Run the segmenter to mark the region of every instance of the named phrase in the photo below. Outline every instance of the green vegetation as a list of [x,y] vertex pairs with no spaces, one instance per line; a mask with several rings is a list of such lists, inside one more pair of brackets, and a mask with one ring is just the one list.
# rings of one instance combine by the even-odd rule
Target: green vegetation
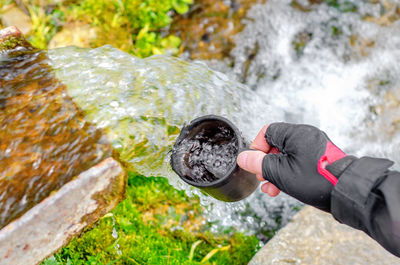
[[337,9],[341,12],[345,13],[350,12],[357,12],[358,10],[358,8],[356,4],[351,1],[345,0],[324,0],[325,3],[327,3],[327,5],[333,7]]
[[98,29],[98,38],[94,44],[96,46],[117,43],[116,47],[141,57],[145,57],[154,54],[160,54],[166,52],[177,54],[180,43],[180,39],[172,35],[163,36],[160,31],[172,22],[171,11],[181,14],[187,12],[192,0],[148,0],[144,1],[140,0],[84,0],[68,9],[68,17],[86,22]]
[[229,231],[216,235],[208,231],[207,226],[202,216],[202,209],[197,198],[187,197],[183,191],[178,191],[168,184],[167,179],[154,177],[148,178],[130,173],[128,183],[126,199],[111,212],[99,220],[94,227],[72,241],[57,253],[43,262],[42,265],[71,264],[247,264],[259,247],[258,239],[254,236],[246,236],[240,233]]
[[42,49],[46,49],[49,41],[51,40],[58,31],[62,29],[62,26],[65,19],[65,13],[58,9],[54,9],[47,11],[42,8],[38,6],[33,5],[28,7],[32,23],[32,29],[28,37],[28,38],[32,45],[38,48]]
[[311,41],[312,37],[312,33],[305,31],[301,32],[300,32],[295,35],[293,40],[292,42],[292,46],[294,49],[298,58],[302,56],[305,48],[307,44]]
[[[28,36],[28,38],[35,47],[45,49],[51,40],[58,32],[62,31],[64,26],[71,26],[73,33],[75,27],[88,26],[96,32],[96,37],[89,42],[85,40],[84,46],[97,47],[107,44],[110,44],[117,48],[140,57],[146,57],[155,54],[167,53],[173,55],[178,53],[181,42],[180,38],[169,34],[166,29],[172,21],[172,17],[187,12],[193,0],[88,0],[60,1],[55,4],[50,2],[43,1],[42,5],[38,5],[39,1],[22,1],[23,9],[28,10],[31,18],[32,25],[32,29]],[[4,6],[11,3],[15,3],[15,1],[5,0],[0,0],[0,5]]]

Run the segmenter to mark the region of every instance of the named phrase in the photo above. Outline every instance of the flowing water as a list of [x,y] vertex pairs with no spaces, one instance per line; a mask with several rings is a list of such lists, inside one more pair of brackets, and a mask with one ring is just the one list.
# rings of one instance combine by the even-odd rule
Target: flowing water
[[135,58],[109,46],[93,49],[82,49],[72,47],[50,50],[49,54],[57,77],[67,86],[69,94],[86,113],[90,121],[103,128],[120,154],[120,158],[130,167],[145,175],[156,175],[168,177],[171,184],[192,194],[200,195],[202,204],[207,207],[208,220],[214,224],[213,230],[228,224],[240,230],[249,230],[261,235],[260,231],[273,230],[289,220],[300,203],[283,194],[275,198],[270,198],[258,191],[245,200],[234,203],[223,203],[203,195],[183,182],[169,169],[169,152],[183,124],[201,115],[210,114],[222,115],[233,121],[248,140],[252,139],[265,123],[280,121],[312,124],[326,131],[332,140],[346,151],[358,155],[384,156],[400,162],[399,146],[400,108],[399,98],[400,72],[400,23],[394,20],[379,26],[379,18],[389,10],[380,3],[358,3],[348,0],[346,5],[309,4],[305,1],[296,1],[296,5],[288,0],[270,0],[263,4],[255,5],[249,12],[244,31],[236,36],[236,47],[232,52],[234,66],[230,67],[222,62],[207,62],[227,75],[212,70],[203,62],[187,62],[176,58],[157,56],[144,59]]
[[38,50],[29,45],[26,41],[20,40],[19,47],[11,50],[3,51],[0,44],[0,229],[16,218],[17,218],[83,171],[87,170],[112,154],[112,149],[105,136],[95,125],[85,121],[83,112],[78,108],[67,94],[64,85],[56,79],[47,63],[48,59],[46,53]]
[[[199,195],[203,203],[209,210],[210,221],[216,222],[215,229],[225,225],[234,225],[243,229],[259,230],[256,227],[276,226],[276,219],[284,212],[292,212],[292,206],[299,203],[282,195],[275,204],[262,198],[253,201],[249,200],[238,203],[227,204],[205,196],[197,189],[186,185],[169,167],[169,154],[182,126],[197,117],[208,114],[224,115],[242,130],[245,138],[250,139],[256,134],[261,124],[283,119],[283,109],[272,109],[269,103],[247,87],[230,79],[225,75],[211,70],[206,64],[199,62],[189,63],[178,58],[159,56],[141,59],[126,54],[110,46],[105,46],[95,49],[86,49],[71,47],[50,50],[49,53],[56,76],[68,87],[68,93],[80,107],[86,111],[88,119],[103,129],[127,166],[145,175],[166,176],[170,183],[179,189],[185,189],[187,193]],[[240,214],[248,209],[249,201],[259,212],[263,219],[260,223],[253,221],[260,216],[251,210],[254,216]],[[253,104],[262,108],[268,115],[255,115]]]

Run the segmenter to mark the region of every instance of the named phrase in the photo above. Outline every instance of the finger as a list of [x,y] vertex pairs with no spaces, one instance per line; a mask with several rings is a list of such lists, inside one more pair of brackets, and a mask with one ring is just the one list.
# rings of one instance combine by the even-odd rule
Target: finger
[[285,186],[283,184],[284,180],[282,179],[282,175],[289,166],[288,164],[288,160],[287,156],[286,156],[281,153],[277,154],[268,154],[264,156],[262,164],[262,175],[264,179],[270,182],[280,189]]
[[257,135],[252,143],[251,142],[250,148],[252,149],[256,149],[264,152],[267,153],[269,152],[271,148],[268,144],[265,139],[265,134],[269,125],[270,124],[268,124],[264,126]]
[[262,165],[264,157],[266,154],[264,152],[258,151],[244,151],[239,154],[237,160],[238,165],[243,169],[257,175],[262,175]]
[[268,126],[265,135],[265,139],[268,145],[270,146],[277,147],[280,152],[282,152],[284,148],[284,145],[286,138],[290,136],[293,132],[296,125],[287,123],[279,122],[281,123],[273,123]]
[[280,192],[280,191],[276,186],[269,182],[264,183],[261,187],[261,189],[265,194],[266,192],[269,196],[273,197],[277,196]]
[[264,182],[262,181],[266,181],[265,180],[262,175],[258,174],[256,176],[258,180]]

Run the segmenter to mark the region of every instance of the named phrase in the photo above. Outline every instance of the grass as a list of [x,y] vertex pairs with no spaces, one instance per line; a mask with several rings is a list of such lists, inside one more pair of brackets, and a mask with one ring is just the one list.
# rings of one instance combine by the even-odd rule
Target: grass
[[232,231],[227,231],[221,234],[214,234],[207,230],[207,224],[202,216],[203,210],[199,203],[199,199],[195,197],[187,197],[183,191],[179,191],[169,185],[167,179],[158,177],[144,177],[129,173],[128,185],[126,199],[116,207],[113,211],[102,218],[90,229],[72,241],[57,253],[44,261],[41,265],[70,264],[247,264],[259,248],[259,240],[254,236],[248,236]]

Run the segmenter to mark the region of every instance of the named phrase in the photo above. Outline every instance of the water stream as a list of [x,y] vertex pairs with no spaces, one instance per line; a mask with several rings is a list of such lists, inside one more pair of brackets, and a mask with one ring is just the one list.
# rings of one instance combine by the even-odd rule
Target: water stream
[[[6,52],[0,49],[0,229],[17,218],[82,172],[86,170],[112,155],[113,151],[104,134],[93,124],[87,122],[83,111],[77,107],[68,95],[63,84],[55,78],[48,64],[47,53],[34,48],[24,40],[19,39],[19,46]],[[13,42],[9,41],[10,48]]]
[[[123,160],[130,167],[145,175],[166,176],[175,187],[200,196],[202,204],[207,207],[208,220],[216,224],[211,228],[216,230],[225,225],[233,226],[240,230],[250,230],[261,235],[260,231],[272,230],[287,222],[300,204],[295,200],[283,194],[275,198],[270,198],[258,191],[245,200],[235,203],[223,203],[202,194],[181,181],[169,168],[168,153],[183,124],[201,115],[210,114],[222,115],[232,120],[248,140],[252,139],[264,124],[274,121],[282,121],[313,124],[326,131],[332,140],[346,151],[358,155],[384,156],[400,162],[400,136],[399,132],[400,116],[399,88],[400,84],[400,21],[382,25],[367,21],[366,17],[378,18],[387,11],[381,3],[358,3],[348,0],[352,13],[340,7],[325,4],[311,5],[304,12],[287,0],[270,0],[264,4],[254,5],[249,14],[244,31],[236,36],[237,47],[232,51],[233,67],[221,61],[189,62],[176,58],[157,56],[141,59],[126,54],[110,46],[106,46],[95,49],[84,49],[72,47],[50,50],[49,54],[56,76],[66,85],[69,94],[86,113],[89,120],[105,130]],[[217,69],[225,74],[210,69],[206,63]]]

